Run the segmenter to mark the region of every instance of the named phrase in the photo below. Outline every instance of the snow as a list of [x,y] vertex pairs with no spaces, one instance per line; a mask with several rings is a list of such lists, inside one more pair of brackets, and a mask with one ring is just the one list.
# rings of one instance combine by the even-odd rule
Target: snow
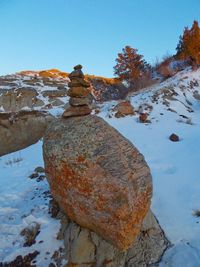
[[[144,156],[151,170],[153,181],[153,195],[151,208],[154,212],[172,245],[165,253],[159,267],[200,267],[200,218],[193,216],[194,210],[200,210],[200,185],[199,180],[200,166],[199,162],[200,158],[200,101],[194,98],[194,91],[200,92],[200,69],[193,72],[188,68],[160,84],[155,85],[136,94],[128,97],[136,111],[145,112],[145,108],[149,105],[153,107],[149,117],[151,123],[140,123],[138,113],[134,116],[128,116],[120,119],[112,116],[111,108],[118,102],[114,101],[101,104],[99,115],[115,128],[134,144]],[[34,249],[41,251],[37,258],[37,267],[48,266],[53,252],[64,244],[55,238],[59,228],[59,221],[52,219],[48,213],[48,199],[42,198],[42,193],[49,190],[46,180],[37,183],[35,179],[31,180],[28,177],[37,166],[43,166],[41,142],[19,152],[17,152],[0,158],[0,240],[0,262],[13,260],[18,254],[25,255]],[[23,238],[19,235],[20,231],[33,222],[41,223],[41,231],[32,247],[23,247]],[[58,116],[63,112],[63,106],[49,109],[50,114]],[[169,137],[173,132],[181,138],[179,142],[170,142]],[[173,90],[177,93],[171,98],[166,98],[165,91],[169,92]],[[39,96],[47,105],[48,99],[43,98],[39,88]],[[198,81],[194,87],[190,85]],[[45,240],[40,245],[39,240]],[[65,98],[66,103],[69,98]],[[49,251],[49,256],[45,253]]]
[[[200,219],[193,216],[193,210],[200,210],[200,185],[199,180],[200,166],[199,162],[200,158],[200,154],[199,150],[200,144],[200,102],[194,99],[192,92],[188,88],[188,81],[195,79],[200,80],[200,71],[191,73],[187,73],[188,78],[181,81],[180,80],[184,74],[184,72],[149,91],[130,97],[133,106],[137,109],[141,104],[148,103],[154,106],[150,116],[151,123],[147,124],[140,123],[137,116],[121,118],[109,118],[108,113],[108,105],[112,106],[113,103],[107,104],[107,107],[102,109],[100,116],[120,132],[135,145],[144,156],[147,162],[150,167],[153,179],[153,189],[152,209],[158,219],[168,238],[173,245],[165,254],[162,261],[159,266],[162,267],[174,266],[179,267],[185,266],[192,267],[200,267],[200,241],[199,237],[200,231]],[[172,84],[178,94],[177,100],[169,101],[169,107],[176,111],[177,113],[169,111],[167,107],[162,102],[162,97],[159,98],[158,104],[152,102],[152,96],[157,91],[161,91],[162,87],[170,86]],[[169,137],[173,132],[180,136],[180,142],[170,142]],[[193,112],[188,112],[186,99],[191,100]],[[184,95],[180,88],[180,83],[186,85],[187,94]],[[179,116],[183,114],[189,118],[192,124],[188,124],[186,119]],[[200,91],[200,85],[194,89]]]
[[[0,261],[9,262],[15,259],[19,255],[25,256],[27,254],[36,250],[40,252],[36,259],[38,267],[48,266],[50,262],[53,262],[51,258],[54,252],[63,246],[63,242],[56,239],[60,226],[59,220],[53,219],[48,212],[48,207],[49,197],[44,197],[48,193],[49,187],[46,179],[42,181],[38,182],[34,179],[29,179],[29,175],[33,173],[35,168],[39,166],[43,166],[42,151],[42,143],[40,140],[38,143],[18,152],[7,155],[0,158],[0,223]],[[36,222],[40,224],[40,232],[36,238],[36,243],[29,247],[23,247],[24,239],[20,234],[21,231],[28,226]],[[42,240],[42,244],[38,242]]]

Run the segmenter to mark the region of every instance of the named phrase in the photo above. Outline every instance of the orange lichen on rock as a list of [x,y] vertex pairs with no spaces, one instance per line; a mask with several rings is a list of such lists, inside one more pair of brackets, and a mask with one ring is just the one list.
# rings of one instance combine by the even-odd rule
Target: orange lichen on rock
[[45,167],[52,192],[53,195],[61,207],[71,219],[81,226],[89,229],[95,232],[120,250],[125,250],[129,248],[139,233],[141,228],[142,222],[149,209],[152,191],[152,187],[150,171],[143,157],[132,144],[119,133],[104,121],[96,116],[89,115],[82,117],[76,117],[55,121],[47,131],[44,140],[44,155]]

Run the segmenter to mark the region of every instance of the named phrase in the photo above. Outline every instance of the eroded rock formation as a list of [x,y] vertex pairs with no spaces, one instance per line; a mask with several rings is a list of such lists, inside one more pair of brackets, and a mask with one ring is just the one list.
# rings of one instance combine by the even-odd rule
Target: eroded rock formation
[[45,112],[33,111],[21,111],[17,113],[0,113],[0,156],[22,149],[37,142],[41,138],[42,138],[49,122],[53,120],[52,116]]

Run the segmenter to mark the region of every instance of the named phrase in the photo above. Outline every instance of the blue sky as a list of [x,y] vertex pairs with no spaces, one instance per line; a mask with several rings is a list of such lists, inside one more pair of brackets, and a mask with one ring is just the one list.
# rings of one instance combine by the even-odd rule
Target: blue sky
[[22,70],[39,70],[53,68],[57,68],[69,72],[72,70],[73,66],[79,63],[84,66],[84,72],[108,77],[113,76],[113,68],[117,55],[126,44],[138,49],[140,53],[144,55],[145,59],[151,63],[155,61],[156,57],[160,58],[168,52],[174,54],[179,35],[182,34],[184,26],[191,26],[194,19],[200,21],[200,0],[0,0],[0,29],[1,33],[0,46],[0,74],[12,73]]

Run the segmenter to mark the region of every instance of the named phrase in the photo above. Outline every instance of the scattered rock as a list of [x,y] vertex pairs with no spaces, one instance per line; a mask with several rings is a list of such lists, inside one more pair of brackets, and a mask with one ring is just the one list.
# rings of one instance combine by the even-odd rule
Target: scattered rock
[[66,254],[64,248],[60,247],[59,249],[54,252],[51,258],[55,263],[54,267],[55,266],[56,267],[63,266],[67,267],[67,265],[63,265],[64,260],[65,262],[69,261],[66,259]]
[[141,113],[139,116],[139,120],[141,123],[145,123],[149,122],[148,118],[148,114],[146,113]]
[[144,113],[149,113],[153,110],[153,106],[148,103],[142,103],[138,108],[138,112],[139,114]]
[[133,115],[135,114],[134,109],[130,102],[131,101],[123,101],[125,102],[121,102],[117,104],[114,108],[114,111],[116,111],[115,116],[117,118],[123,117],[129,115]]
[[179,136],[173,133],[173,134],[170,135],[169,139],[174,142],[178,142],[179,140]]
[[42,100],[38,98],[35,98],[35,101],[33,103],[33,107],[41,107],[45,105],[45,102]]
[[40,224],[39,224],[36,222],[32,223],[31,225],[26,228],[22,230],[20,234],[25,237],[25,242],[23,246],[25,247],[29,247],[33,245],[36,241],[35,242],[36,237],[40,232]]
[[60,208],[58,204],[54,198],[50,200],[49,203],[49,212],[53,218],[56,218],[60,210]]
[[95,114],[99,114],[100,113],[100,109],[98,108],[95,109]]
[[58,90],[47,90],[43,92],[42,93],[43,97],[51,97],[49,98],[62,97],[67,96],[67,90],[65,89],[60,90],[62,89]]
[[32,173],[29,177],[31,179],[33,179],[38,178],[39,174],[36,172]]
[[70,219],[82,226],[92,230],[101,236],[110,243],[122,250],[127,249],[133,242],[140,231],[141,224],[149,208],[152,191],[151,175],[148,167],[143,157],[133,145],[118,132],[99,117],[89,115],[87,116],[70,118],[63,120],[53,122],[48,129],[44,138],[43,151],[46,172],[53,196]]
[[55,107],[64,105],[65,104],[62,100],[58,99],[56,99],[51,102],[52,106],[56,106]]
[[41,175],[35,180],[38,182],[42,181],[47,177],[45,175]]
[[193,96],[195,99],[200,101],[200,93],[199,95],[198,91],[194,91]]
[[39,166],[35,168],[34,172],[39,173],[44,173],[45,171],[43,167]]
[[40,255],[40,252],[39,251],[35,251],[32,253],[30,253],[23,257],[20,255],[16,257],[16,259],[9,263],[1,263],[0,261],[0,267],[36,267],[36,265],[31,263],[33,262],[32,261],[36,258],[39,253]]

